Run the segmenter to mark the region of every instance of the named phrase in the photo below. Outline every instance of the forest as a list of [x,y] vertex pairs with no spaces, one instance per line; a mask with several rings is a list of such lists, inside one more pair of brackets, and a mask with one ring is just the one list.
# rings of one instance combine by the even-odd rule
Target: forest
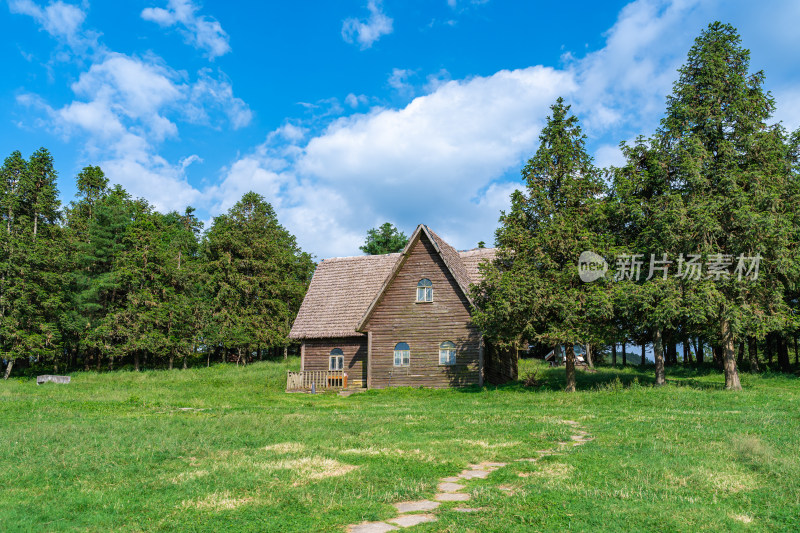
[[[677,344],[683,344],[683,363],[704,363],[707,345],[711,361],[724,371],[726,389],[741,389],[738,366],[756,372],[765,364],[790,373],[789,347],[793,344],[797,364],[800,215],[800,130],[790,134],[780,123],[769,123],[776,108],[774,97],[764,89],[764,72],[750,72],[750,55],[735,28],[715,21],[695,41],[666,101],[666,110],[654,135],[620,145],[626,161],[618,167],[598,169],[586,152],[580,125],[562,98],[553,105],[535,155],[521,171],[526,190],[513,192],[510,209],[502,215],[497,233],[498,259],[484,269],[484,281],[474,292],[477,309],[475,320],[490,340],[506,346],[524,347],[530,341],[546,348],[566,344],[567,390],[575,390],[573,344],[593,346],[599,356],[606,346],[615,364],[618,344],[653,345],[656,385],[665,384],[665,366],[678,364]],[[578,266],[584,252],[590,252],[598,267],[607,266],[606,274],[588,282],[580,278]]]
[[26,159],[17,151],[6,158],[0,173],[0,204],[3,237],[0,243],[0,346],[7,380],[16,363],[63,372],[75,369],[114,369],[126,365],[138,370],[144,366],[165,367],[230,360],[244,363],[269,351],[284,353],[289,348],[288,333],[315,266],[309,254],[302,252],[291,234],[279,224],[274,209],[259,194],[247,193],[226,213],[215,218],[205,234],[192,209],[162,214],[143,199],[132,198],[120,185],[112,185],[98,166],[85,167],[77,177],[77,198],[66,207],[61,206],[52,156],[43,147]]
[[[490,343],[515,348],[566,346],[567,390],[575,390],[573,344],[586,345],[589,365],[607,358],[616,365],[618,348],[634,345],[654,347],[656,385],[665,383],[665,366],[679,364],[677,345],[683,345],[683,364],[712,363],[724,371],[726,389],[740,389],[739,367],[755,372],[767,367],[791,373],[790,346],[797,366],[798,306],[800,271],[800,131],[787,132],[781,123],[771,123],[776,101],[764,87],[765,73],[750,71],[750,55],[733,26],[714,22],[696,39],[666,101],[666,110],[655,133],[620,145],[626,161],[618,167],[598,168],[587,153],[579,121],[561,97],[552,107],[535,153],[522,170],[522,187],[512,195],[510,208],[501,214],[496,236],[497,260],[483,266],[484,281],[474,288],[474,320]],[[26,159],[17,151],[7,157],[0,172],[0,348],[7,378],[17,363],[64,372],[71,370],[184,366],[286,355],[292,346],[287,336],[315,268],[311,255],[302,251],[266,199],[251,191],[204,232],[192,209],[164,214],[110,182],[99,167],[87,166],[77,177],[77,198],[61,207],[52,157],[44,147]],[[402,248],[406,236],[387,224],[368,233],[364,253],[388,253]],[[583,281],[578,268],[583,252],[591,252],[605,270],[599,280]]]

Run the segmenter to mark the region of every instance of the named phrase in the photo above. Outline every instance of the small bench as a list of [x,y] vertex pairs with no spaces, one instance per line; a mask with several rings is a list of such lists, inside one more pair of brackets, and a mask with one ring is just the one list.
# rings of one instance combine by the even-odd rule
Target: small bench
[[69,384],[71,380],[70,376],[46,375],[37,376],[37,385],[49,382],[63,384]]

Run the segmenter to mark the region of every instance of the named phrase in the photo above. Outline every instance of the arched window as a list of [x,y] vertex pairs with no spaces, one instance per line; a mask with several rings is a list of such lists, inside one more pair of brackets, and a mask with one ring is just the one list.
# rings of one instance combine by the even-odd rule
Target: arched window
[[429,279],[425,278],[418,282],[417,289],[417,293],[416,302],[432,302],[433,298],[433,290],[432,283]]
[[330,351],[329,370],[343,370],[344,355],[342,349],[336,348]]
[[410,348],[408,344],[404,342],[399,342],[401,343],[397,343],[394,349],[394,366],[398,367],[401,366],[410,366]]
[[439,365],[456,365],[456,347],[454,343],[450,341],[445,341],[440,344],[439,351]]

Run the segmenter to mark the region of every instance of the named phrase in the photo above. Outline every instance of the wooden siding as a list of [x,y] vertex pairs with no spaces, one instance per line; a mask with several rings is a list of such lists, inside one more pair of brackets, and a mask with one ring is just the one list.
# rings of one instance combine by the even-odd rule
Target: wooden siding
[[348,388],[367,387],[367,335],[363,335],[355,337],[320,339],[309,339],[304,341],[302,347],[303,358],[302,371],[329,371],[329,360],[331,350],[338,348],[342,350],[344,355],[344,370],[348,375]]
[[[376,306],[364,329],[371,333],[370,358],[370,387],[410,386],[446,387],[478,384],[480,380],[480,332],[471,324],[468,303],[451,274],[424,233],[408,253],[404,263]],[[456,343],[456,365],[439,365],[439,346],[444,340]],[[410,365],[406,367],[394,367],[394,347],[399,341],[410,345]],[[417,283],[425,277],[433,282],[433,302],[416,302]]]
[[515,349],[500,350],[487,342],[484,357],[484,375],[486,382],[494,384],[501,384],[518,379],[518,351]]

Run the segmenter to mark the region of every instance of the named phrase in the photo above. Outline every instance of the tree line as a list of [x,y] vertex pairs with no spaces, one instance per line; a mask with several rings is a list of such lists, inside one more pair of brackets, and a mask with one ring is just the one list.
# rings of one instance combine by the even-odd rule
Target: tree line
[[88,166],[77,177],[77,198],[62,209],[52,157],[43,147],[26,159],[17,151],[6,158],[0,172],[0,356],[5,364],[4,378],[9,376],[16,362],[65,371],[77,368],[112,369],[121,365],[173,367],[177,360],[184,367],[195,361],[232,360],[243,363],[266,352],[285,352],[289,346],[288,334],[315,267],[310,255],[301,250],[292,235],[279,224],[274,208],[259,195],[249,191],[226,213],[216,217],[206,233],[190,206],[183,212],[160,213],[145,200],[131,197],[120,185],[111,186],[100,167]]
[[[780,123],[769,123],[777,105],[764,86],[764,73],[749,71],[750,56],[735,28],[715,21],[695,41],[666,102],[666,111],[655,133],[621,145],[625,160],[619,167],[598,169],[585,151],[585,136],[565,101],[559,97],[540,136],[540,147],[521,172],[526,188],[513,194],[509,211],[502,213],[497,234],[498,260],[484,267],[484,282],[475,288],[476,322],[494,342],[506,347],[535,342],[546,347],[566,345],[567,390],[575,390],[573,344],[612,348],[615,360],[619,343],[653,344],[656,384],[665,384],[665,365],[678,363],[676,344],[684,344],[683,362],[690,363],[693,345],[696,362],[704,362],[704,346],[710,346],[712,359],[724,372],[726,389],[740,389],[739,365],[758,372],[761,360],[771,363],[774,353],[779,370],[790,372],[789,345],[794,343],[797,358],[800,219],[800,130],[790,134]],[[578,267],[584,251],[590,253],[597,279],[583,280]]]

